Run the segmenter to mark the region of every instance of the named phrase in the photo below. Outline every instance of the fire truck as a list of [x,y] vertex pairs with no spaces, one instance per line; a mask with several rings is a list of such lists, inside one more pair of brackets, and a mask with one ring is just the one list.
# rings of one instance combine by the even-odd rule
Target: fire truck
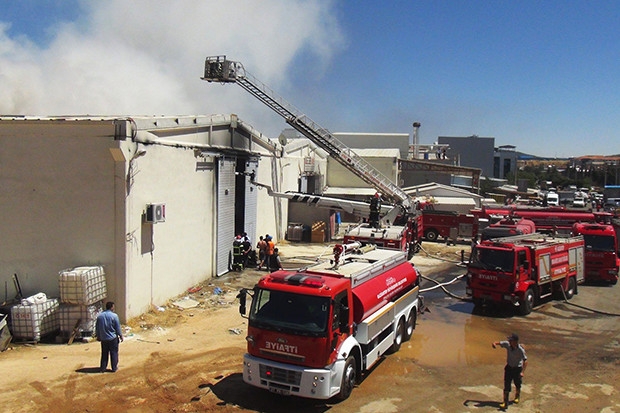
[[335,245],[333,258],[296,271],[282,270],[263,276],[252,291],[242,290],[240,294],[240,313],[245,316],[247,295],[252,296],[248,317],[247,352],[244,356],[243,379],[245,383],[279,394],[318,399],[346,399],[360,379],[385,353],[398,351],[403,342],[410,339],[415,328],[421,299],[418,295],[420,275],[403,251],[391,250],[351,243]]
[[510,236],[531,234],[536,232],[536,227],[533,221],[524,218],[512,217],[507,217],[500,220],[489,225],[480,232],[481,240],[485,240],[494,238],[498,238]]
[[[409,228],[419,230],[421,223],[415,201],[401,188],[384,175],[380,171],[338,140],[329,130],[319,125],[281,97],[270,88],[246,71],[244,67],[240,62],[229,60],[223,55],[207,57],[205,61],[204,75],[201,79],[209,82],[236,83],[283,118],[292,127],[319,147],[327,152],[331,158],[338,162],[365,182],[377,190],[380,199],[392,205],[390,211],[381,216],[381,207],[375,210],[370,206],[371,219],[368,226],[361,226],[359,238],[376,239],[376,234],[381,233],[389,226],[394,226],[397,218],[408,224],[411,220],[411,225],[402,224],[403,228],[392,228],[390,235],[396,231],[402,231],[405,240],[402,244],[407,249],[410,256],[418,249],[418,245],[421,235],[414,233],[409,233]],[[402,238],[397,242],[402,243]]]
[[573,234],[583,236],[585,243],[585,278],[587,282],[603,282],[615,285],[618,280],[618,275],[620,264],[620,260],[618,256],[617,249],[618,242],[616,232],[613,225],[607,224],[579,223],[573,224]]
[[501,238],[483,241],[473,249],[468,268],[466,293],[473,298],[474,306],[480,306],[486,302],[499,304],[508,303],[516,307],[520,315],[527,315],[541,299],[552,296],[570,299],[577,291],[577,285],[583,283],[585,270],[583,237],[551,237],[538,233],[525,235]]
[[446,240],[451,240],[455,241],[458,238],[464,238],[475,239],[478,235],[478,218],[471,214],[462,214],[452,211],[422,210],[422,223],[424,238],[429,241],[437,241],[440,236]]
[[539,208],[535,207],[527,208],[523,208],[508,206],[503,208],[484,208],[472,210],[472,213],[480,218],[487,218],[491,219],[508,217],[529,219],[534,222],[537,232],[558,233],[570,234],[574,223],[578,222],[599,223],[611,223],[613,215],[607,212],[582,211],[568,210],[562,207],[551,207]]

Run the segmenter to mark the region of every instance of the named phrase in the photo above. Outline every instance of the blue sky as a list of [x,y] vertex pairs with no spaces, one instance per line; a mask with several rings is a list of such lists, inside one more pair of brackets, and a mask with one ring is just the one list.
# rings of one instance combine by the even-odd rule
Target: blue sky
[[177,1],[21,1],[4,1],[0,21],[0,114],[190,114],[235,113],[267,135],[276,137],[287,124],[237,86],[210,85],[199,80],[205,55],[224,54],[243,63],[247,70],[274,88],[286,99],[323,126],[335,132],[384,132],[411,133],[413,121],[421,122],[420,143],[432,143],[439,136],[493,136],[497,145],[515,145],[519,151],[544,156],[561,157],[619,153],[620,101],[620,2],[616,1],[319,1],[285,0]]

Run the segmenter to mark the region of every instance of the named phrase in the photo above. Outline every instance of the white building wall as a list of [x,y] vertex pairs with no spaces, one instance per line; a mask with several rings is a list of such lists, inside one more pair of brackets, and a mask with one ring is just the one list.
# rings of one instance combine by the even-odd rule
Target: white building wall
[[[203,160],[193,150],[159,145],[139,145],[139,150],[147,153],[133,161],[133,182],[127,201],[127,273],[133,275],[127,278],[126,303],[127,315],[131,317],[149,310],[152,305],[162,305],[172,296],[180,294],[201,281],[212,276],[214,256],[214,224],[216,217],[214,206],[215,198],[214,171],[197,169],[197,163]],[[152,224],[143,222],[146,205],[152,203],[165,203],[166,222]]]
[[[215,275],[216,169],[210,166],[224,151],[232,149],[238,153],[263,151],[246,136],[232,138],[225,116],[210,117],[162,118],[127,118],[127,136],[122,140],[115,140],[115,119],[69,118],[21,120],[2,118],[0,122],[0,210],[3,215],[0,225],[3,240],[0,252],[0,283],[13,286],[12,274],[17,273],[25,296],[44,291],[49,297],[59,297],[58,270],[83,265],[103,265],[106,272],[108,299],[116,302],[119,315],[124,321],[165,302],[193,285]],[[263,189],[259,194],[257,232],[275,234],[277,225],[286,227],[286,207],[277,219],[273,200]],[[259,182],[282,181],[280,158],[261,157],[257,174]],[[145,208],[149,203],[165,203],[167,222],[154,224],[144,223]],[[14,291],[7,291],[9,298],[14,297]]]
[[[327,186],[332,187],[369,187],[370,185],[366,183],[360,178],[337,161],[329,157],[327,164]],[[398,184],[398,166],[397,157],[369,157],[361,154],[357,154],[380,172],[393,183]]]
[[[114,125],[106,122],[88,122],[80,123],[11,121],[0,125],[0,199],[2,246],[0,250],[0,283],[9,286],[8,298],[15,297],[11,276],[17,273],[24,297],[43,291],[49,297],[59,297],[58,270],[83,265],[103,265],[108,276],[115,278],[115,239],[117,228],[114,224],[115,217],[122,214],[115,202],[115,192],[123,187],[123,167],[118,168],[109,149],[118,145],[114,140]],[[108,289],[115,290],[116,284],[109,283]]]

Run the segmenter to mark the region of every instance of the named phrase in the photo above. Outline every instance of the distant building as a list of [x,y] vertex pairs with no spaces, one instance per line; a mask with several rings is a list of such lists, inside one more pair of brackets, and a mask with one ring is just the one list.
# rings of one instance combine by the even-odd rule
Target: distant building
[[493,162],[493,178],[503,179],[507,179],[507,177],[510,173],[514,174],[516,170],[518,155],[516,151],[516,147],[512,145],[503,145],[495,148]]
[[478,168],[482,170],[482,175],[488,177],[493,176],[494,156],[494,137],[481,137],[474,135],[469,137],[460,137],[438,136],[438,143],[441,145],[448,145],[446,152],[447,157],[452,160],[455,165],[469,167]]

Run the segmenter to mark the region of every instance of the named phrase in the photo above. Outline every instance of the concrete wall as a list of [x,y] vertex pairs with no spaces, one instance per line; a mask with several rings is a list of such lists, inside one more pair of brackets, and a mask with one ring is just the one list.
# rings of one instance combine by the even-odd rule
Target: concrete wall
[[[356,175],[343,166],[341,163],[332,158],[328,158],[327,165],[327,174],[326,178],[327,186],[334,187],[368,187],[369,185]],[[372,154],[373,150],[357,150],[356,153],[368,163],[374,167],[392,182],[398,184],[398,172],[397,150],[383,152],[394,152],[384,156]]]
[[[213,275],[214,263],[214,225],[216,217],[215,204],[215,171],[196,168],[202,158],[196,156],[194,150],[154,145],[139,145],[139,149],[147,154],[132,161],[132,186],[126,199],[127,219],[126,243],[127,255],[127,274],[131,274],[126,281],[126,314],[131,317],[149,310],[151,305],[162,305],[171,297],[182,293],[192,286]],[[152,203],[165,203],[166,222],[153,224],[144,222],[146,206]]]
[[[39,122],[13,121],[0,124],[0,210],[2,214],[0,229],[3,238],[0,250],[0,285],[8,284],[8,299],[15,297],[11,275],[17,273],[25,297],[42,291],[50,297],[59,297],[58,271],[68,268],[83,265],[104,265],[106,271],[113,279],[116,273],[115,261],[117,252],[115,246],[118,227],[113,223],[119,214],[122,220],[122,209],[116,204],[116,192],[124,189],[123,168],[114,161],[110,148],[116,147],[113,124],[106,122]],[[118,285],[113,281],[109,287],[113,294]]]
[[[49,297],[59,297],[58,270],[83,265],[104,265],[109,299],[117,302],[117,311],[122,320],[127,320],[165,302],[215,274],[216,258],[216,196],[217,170],[214,166],[219,156],[255,156],[258,152],[267,153],[250,139],[248,128],[233,129],[230,118],[216,121],[207,117],[180,118],[136,118],[124,121],[128,133],[119,140],[115,140],[116,129],[114,119],[0,120],[0,210],[4,216],[0,223],[0,232],[4,237],[0,254],[0,282],[7,285],[7,298],[14,298],[12,274],[17,273],[25,296],[44,291]],[[287,221],[286,207],[277,215],[274,200],[262,190],[259,194],[260,215],[256,232],[276,234],[279,226],[283,237]],[[261,157],[256,177],[273,185],[274,180],[297,181],[281,174],[281,160],[272,156]],[[166,210],[166,222],[156,224],[146,223],[144,216],[147,204],[164,203]]]
[[354,149],[364,149],[371,148],[380,149],[397,148],[399,151],[399,157],[406,160],[408,156],[410,135],[401,133],[354,133],[338,132],[333,134],[336,138],[348,147]]

